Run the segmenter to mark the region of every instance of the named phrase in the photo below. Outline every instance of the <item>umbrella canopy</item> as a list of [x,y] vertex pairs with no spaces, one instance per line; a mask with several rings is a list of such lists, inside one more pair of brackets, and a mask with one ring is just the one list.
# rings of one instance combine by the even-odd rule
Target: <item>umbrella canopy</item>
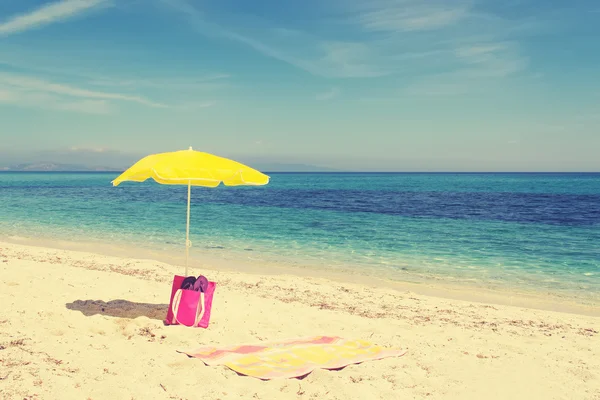
[[186,263],[185,274],[187,275],[190,242],[189,238],[191,186],[216,187],[222,183],[227,186],[252,185],[266,185],[269,181],[269,176],[235,161],[202,152],[194,151],[191,147],[186,150],[149,155],[140,160],[111,182],[114,187],[125,181],[143,182],[150,178],[161,184],[176,185],[188,185],[188,191],[186,237]]
[[238,162],[203,152],[194,151],[191,147],[186,150],[149,155],[140,160],[112,181],[114,187],[125,181],[142,182],[150,178],[161,184],[202,186],[207,187],[217,187],[221,182],[227,186],[250,185],[266,185],[269,181],[269,177],[262,173]]

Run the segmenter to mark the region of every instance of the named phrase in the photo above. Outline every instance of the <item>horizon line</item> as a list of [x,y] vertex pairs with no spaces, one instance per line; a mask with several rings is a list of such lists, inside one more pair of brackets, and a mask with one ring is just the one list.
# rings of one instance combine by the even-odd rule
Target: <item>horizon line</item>
[[[404,171],[400,170],[396,171],[385,171],[370,170],[366,171],[354,170],[337,170],[321,171],[317,170],[313,171],[265,171],[260,172],[274,174],[600,174],[600,171]],[[62,170],[58,171],[40,170],[4,170],[0,169],[0,173],[46,173],[53,174],[60,173],[97,174],[108,173],[122,173],[126,170]]]

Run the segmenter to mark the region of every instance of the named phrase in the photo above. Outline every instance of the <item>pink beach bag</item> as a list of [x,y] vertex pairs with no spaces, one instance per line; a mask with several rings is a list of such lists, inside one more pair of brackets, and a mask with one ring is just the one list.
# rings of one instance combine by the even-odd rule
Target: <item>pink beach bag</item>
[[185,277],[176,275],[174,276],[169,307],[165,323],[167,325],[184,325],[190,327],[198,327],[207,328],[209,324],[212,306],[213,295],[216,287],[216,283],[209,281],[206,291],[202,292],[193,290],[181,289],[181,285]]

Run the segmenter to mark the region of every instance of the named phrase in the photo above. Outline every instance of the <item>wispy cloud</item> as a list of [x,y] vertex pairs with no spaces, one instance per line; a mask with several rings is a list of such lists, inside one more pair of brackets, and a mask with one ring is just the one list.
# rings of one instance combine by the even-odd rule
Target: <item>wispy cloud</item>
[[82,99],[72,100],[46,93],[30,93],[26,91],[10,90],[3,89],[0,85],[0,103],[11,104],[23,107],[76,112],[90,114],[108,114],[110,111],[109,103],[104,100],[96,100]]
[[[205,92],[233,88],[232,74],[224,72],[216,72],[208,70],[193,70],[176,73],[163,69],[149,68],[140,70],[138,74],[123,73],[118,68],[127,62],[120,52],[103,54],[102,58],[113,62],[115,73],[98,73],[97,64],[93,60],[99,55],[95,53],[93,58],[82,65],[81,58],[86,58],[78,53],[60,53],[60,57],[55,56],[58,49],[52,50],[36,47],[2,43],[0,47],[0,73],[4,71],[25,76],[34,76],[42,78],[48,81],[77,81],[91,89],[110,92],[116,90],[132,92],[138,92],[148,90],[155,92],[171,92],[191,94],[197,95],[201,91]],[[106,67],[107,63],[101,66]]]
[[14,87],[20,90],[35,91],[75,97],[93,99],[116,100],[139,103],[146,106],[164,108],[168,106],[152,101],[142,97],[110,92],[94,91],[59,83],[49,82],[38,78],[23,76],[12,74],[0,73],[0,84]]
[[195,90],[221,88],[228,85],[229,74],[219,73],[168,79],[162,78],[126,79],[94,78],[89,77],[89,84],[96,86],[113,87],[126,87],[135,89],[140,88],[145,88],[171,90]]
[[[364,77],[374,77],[388,75],[388,71],[369,60],[372,51],[368,45],[363,43],[326,40],[322,41],[306,33],[299,31],[286,30],[282,35],[282,29],[272,28],[267,28],[264,34],[265,38],[260,40],[219,27],[213,26],[212,34],[217,33],[229,39],[242,43],[267,56],[284,62],[318,76],[347,78]],[[205,30],[204,19],[194,13],[188,15],[193,26],[201,31]]]
[[32,11],[14,16],[0,23],[0,36],[5,36],[22,32],[76,17],[90,10],[108,6],[112,3],[111,0],[64,0],[44,5]]
[[100,153],[104,153],[112,151],[112,150],[106,147],[100,147],[96,146],[88,147],[75,146],[71,146],[66,149],[68,153],[69,152],[81,152]]
[[358,9],[354,19],[367,30],[372,31],[403,32],[412,31],[426,31],[440,29],[458,22],[462,19],[468,17],[469,10],[471,5],[469,1],[434,1],[425,2],[421,1],[373,1],[367,2]]
[[[322,39],[302,31],[265,24],[248,21],[252,26],[240,26],[233,28],[226,24],[220,24],[211,20],[202,12],[186,0],[158,0],[163,4],[184,16],[192,27],[202,35],[213,37],[223,37],[246,45],[267,56],[284,62],[307,71],[311,74],[328,77],[372,77],[385,75],[389,72],[368,61],[371,54],[371,48],[365,43]],[[245,33],[250,28],[256,35]]]
[[528,62],[526,58],[519,53],[518,44],[509,42],[499,43],[489,42],[484,44],[461,47],[456,49],[456,56],[466,64],[465,70],[471,76],[504,77],[524,70],[527,66]]
[[0,73],[0,101],[6,103],[12,103],[20,105],[90,113],[105,113],[109,112],[110,101],[119,101],[137,103],[145,106],[157,108],[167,108],[167,105],[152,101],[143,97],[111,92],[95,91],[61,83],[50,82],[38,78],[6,73]]
[[528,59],[520,53],[518,43],[512,42],[487,42],[458,47],[454,51],[452,57],[456,63],[450,71],[423,76],[410,83],[406,89],[406,94],[421,96],[454,96],[476,91],[480,92],[489,89],[488,84],[495,83],[500,79],[516,75],[525,71],[528,65]]
[[272,22],[242,15],[225,18],[196,7],[189,0],[160,0],[185,17],[194,29],[205,36],[222,37],[241,43],[267,56],[284,62],[318,76],[333,78],[372,78],[395,75],[408,75],[422,79],[447,73],[471,74],[480,78],[503,77],[520,71],[527,66],[526,57],[521,52],[517,37],[531,21],[509,21],[475,9],[473,0],[433,0],[425,2],[420,0],[376,0],[365,2],[323,0],[313,5],[327,10],[327,16],[310,22],[319,29],[310,30],[319,34],[312,34],[299,28],[288,27],[284,29]]
[[332,99],[336,97],[340,94],[340,89],[336,87],[337,88],[332,88],[326,92],[320,93],[315,96],[316,100],[323,101]]

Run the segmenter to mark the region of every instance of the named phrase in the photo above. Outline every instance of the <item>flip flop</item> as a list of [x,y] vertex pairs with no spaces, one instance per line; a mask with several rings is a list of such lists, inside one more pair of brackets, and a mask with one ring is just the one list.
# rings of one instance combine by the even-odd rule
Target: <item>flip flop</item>
[[181,289],[188,290],[195,290],[194,287],[194,286],[196,279],[194,276],[189,276],[184,279],[181,285]]
[[196,280],[193,285],[193,290],[199,291],[202,292],[206,292],[206,291],[208,287],[208,279],[202,275],[200,275]]

